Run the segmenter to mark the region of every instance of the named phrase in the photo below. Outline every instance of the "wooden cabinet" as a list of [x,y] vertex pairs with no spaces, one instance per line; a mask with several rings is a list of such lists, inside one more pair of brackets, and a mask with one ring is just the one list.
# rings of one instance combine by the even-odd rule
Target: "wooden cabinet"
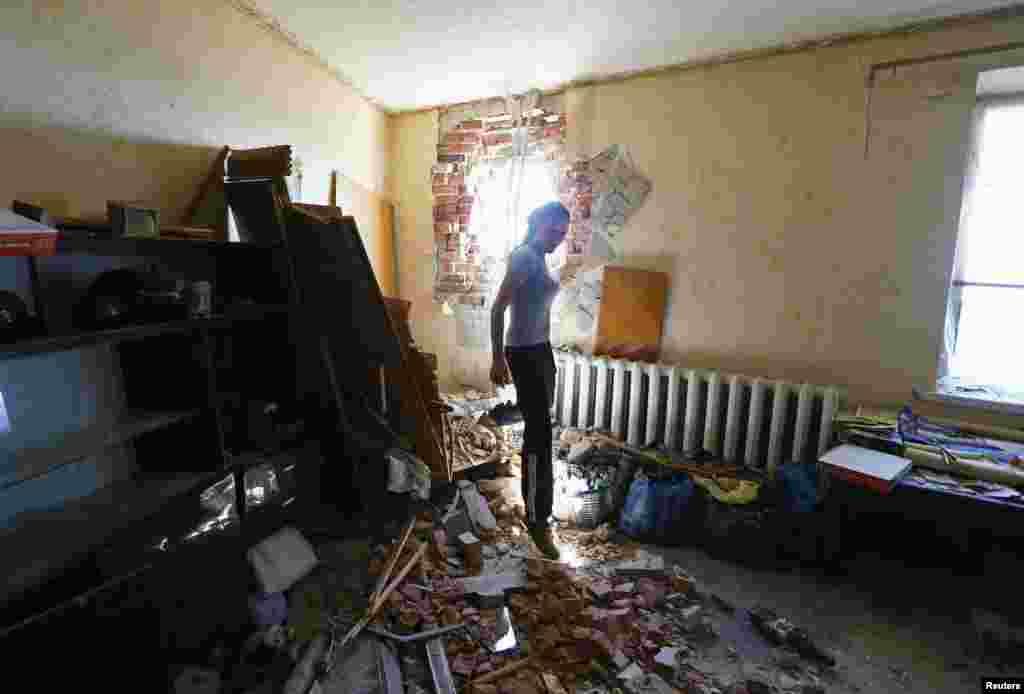
[[[16,285],[21,263],[33,264],[32,281],[14,288],[46,319],[41,335],[0,346],[0,392],[7,435],[0,438],[0,549],[6,578],[0,592],[0,636],[11,640],[66,612],[80,612],[105,593],[158,567],[193,566],[195,549],[229,538],[242,542],[250,519],[264,525],[272,509],[287,509],[309,492],[297,483],[302,465],[320,465],[314,450],[267,446],[268,410],[298,412],[290,290],[283,248],[201,241],[107,239],[78,234],[61,239],[55,256],[38,258],[7,257],[0,264],[8,286]],[[102,271],[129,267],[213,284],[213,315],[165,320],[141,320],[101,330],[83,330],[72,323],[70,309]],[[161,644],[152,641],[152,654],[159,654]]]

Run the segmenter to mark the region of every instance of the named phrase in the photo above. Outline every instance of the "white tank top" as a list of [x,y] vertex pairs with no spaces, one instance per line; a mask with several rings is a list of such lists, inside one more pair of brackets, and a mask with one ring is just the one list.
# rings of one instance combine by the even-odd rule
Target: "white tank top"
[[550,340],[550,308],[559,288],[559,284],[551,275],[544,260],[544,255],[528,244],[514,250],[509,258],[508,271],[525,276],[525,280],[513,294],[510,307],[511,316],[507,331],[505,345],[511,347],[522,347],[540,344]]

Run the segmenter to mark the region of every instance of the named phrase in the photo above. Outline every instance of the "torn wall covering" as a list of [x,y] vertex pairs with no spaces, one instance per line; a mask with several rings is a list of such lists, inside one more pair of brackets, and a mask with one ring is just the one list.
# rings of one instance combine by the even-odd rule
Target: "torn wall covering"
[[652,187],[650,180],[638,171],[624,146],[613,145],[592,158],[577,161],[563,180],[563,199],[572,211],[573,225],[577,230],[577,239],[586,239],[586,243],[579,246],[581,267],[564,286],[552,310],[558,318],[554,321],[552,339],[556,345],[582,347],[593,337],[601,295],[601,271],[604,264],[620,261],[622,257],[622,235],[628,221],[646,199]]
[[619,145],[613,145],[589,161],[589,172],[592,186],[591,225],[592,230],[587,256],[614,262],[622,258],[621,235],[628,220],[643,203],[651,189],[651,182],[637,170],[626,149]]

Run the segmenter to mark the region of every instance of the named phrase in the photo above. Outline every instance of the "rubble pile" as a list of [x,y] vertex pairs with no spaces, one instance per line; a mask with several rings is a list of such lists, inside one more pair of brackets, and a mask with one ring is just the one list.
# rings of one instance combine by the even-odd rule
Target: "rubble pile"
[[[753,692],[823,693],[821,674],[830,665],[829,656],[814,646],[805,632],[783,618],[761,609],[748,614],[715,595],[702,592],[694,579],[678,567],[666,567],[661,559],[634,545],[616,556],[617,537],[607,525],[588,533],[560,530],[560,541],[571,535],[578,548],[588,547],[614,558],[575,567],[534,556],[523,532],[500,521],[494,529],[473,528],[483,561],[476,571],[469,571],[465,544],[435,542],[418,579],[409,578],[390,598],[372,626],[403,635],[462,625],[443,636],[455,690],[491,694],[554,694],[574,692],[660,692],[692,694],[749,694]],[[732,645],[724,642],[718,625],[740,619],[763,632],[763,652],[774,655],[778,646],[788,649],[789,659],[767,664],[747,664]],[[501,509],[511,483],[495,480],[478,486],[492,508]],[[406,682],[406,691],[436,691],[429,680]],[[370,569],[382,569],[388,550],[378,547]],[[410,539],[402,558],[415,556],[418,541]]]
[[512,453],[507,450],[503,438],[489,419],[478,415],[464,417],[453,417],[451,431],[453,438],[452,454],[453,471],[457,472],[475,466],[498,461]]
[[[287,691],[305,694],[314,685],[324,694],[339,692],[523,694],[659,694],[820,694],[835,676],[835,659],[787,617],[760,607],[744,609],[700,588],[693,577],[622,533],[631,531],[616,519],[630,485],[648,478],[636,472],[654,467],[653,475],[684,474],[714,482],[722,504],[741,506],[748,501],[728,497],[744,484],[724,474],[700,478],[706,463],[611,444],[604,434],[566,429],[555,432],[560,463],[568,476],[555,481],[581,498],[601,494],[611,506],[610,521],[590,528],[560,524],[555,533],[564,561],[541,559],[526,530],[518,461],[500,427],[484,414],[484,399],[465,398],[451,428],[456,472],[494,463],[486,473],[463,474],[452,484],[434,492],[391,543],[365,547],[357,561],[359,577],[345,584],[321,546],[318,558],[297,532],[284,533],[251,556],[265,571],[264,592],[253,598],[252,609],[263,629],[259,641],[270,662],[289,670]],[[669,535],[686,524],[658,511],[654,525]],[[357,672],[367,675],[356,688],[350,683]]]
[[614,532],[609,524],[605,523],[595,530],[591,531],[571,528],[559,528],[559,538],[562,544],[569,546],[572,554],[579,559],[598,563],[619,561],[634,558],[639,548],[639,544],[627,538],[620,538],[616,543],[611,542]]
[[701,588],[693,577],[637,544],[623,546],[608,524],[592,532],[558,531],[562,544],[570,535],[577,549],[587,548],[604,558],[575,566],[538,557],[518,521],[522,511],[510,497],[519,480],[499,479],[479,483],[460,482],[455,498],[443,513],[421,511],[390,544],[371,547],[355,563],[363,567],[356,591],[351,593],[325,553],[318,557],[319,568],[287,590],[287,607],[282,593],[264,595],[257,606],[266,623],[262,648],[287,655],[274,661],[292,668],[285,691],[301,692],[316,683],[322,693],[400,691],[385,685],[382,662],[392,662],[390,683],[411,694],[470,692],[481,694],[652,694],[821,694],[836,675],[832,656],[815,644],[808,633],[783,616],[762,608],[744,610]]

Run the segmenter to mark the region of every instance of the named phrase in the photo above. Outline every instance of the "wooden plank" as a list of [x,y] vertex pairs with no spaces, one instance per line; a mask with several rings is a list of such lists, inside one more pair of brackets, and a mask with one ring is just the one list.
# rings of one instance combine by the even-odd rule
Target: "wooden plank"
[[390,576],[415,527],[416,519],[414,516],[409,522],[407,526],[380,576],[373,592],[370,597],[369,602],[372,605],[385,587]]
[[517,661],[513,662],[473,680],[468,684],[471,688],[476,685],[482,685],[497,680],[501,679],[533,663],[531,656]]
[[434,357],[415,349],[407,318],[412,303],[400,299],[384,298],[390,322],[400,344],[404,365],[398,370],[388,369],[388,382],[395,384],[398,391],[399,415],[402,422],[414,422],[415,451],[431,470],[435,479],[449,481],[453,478],[454,439],[446,446],[445,405],[441,399],[435,375]]
[[341,651],[352,640],[374,619],[376,614],[387,599],[411,570],[421,560],[429,545],[424,542],[397,576],[379,596],[376,602],[371,603],[365,616],[357,622],[337,645],[336,650]]
[[292,175],[292,149],[290,145],[281,145],[260,148],[232,150],[227,162],[227,176],[234,178],[285,178]]
[[606,267],[603,272],[600,307],[598,313],[594,339],[594,354],[652,362],[657,361],[667,298],[668,278],[666,273],[641,270],[622,267]]
[[630,453],[636,456],[646,458],[666,468],[703,476],[714,476],[735,474],[741,469],[733,465],[727,465],[713,464],[705,465],[682,463],[666,463],[656,454],[623,443],[609,436],[597,432],[590,434],[593,438]]

